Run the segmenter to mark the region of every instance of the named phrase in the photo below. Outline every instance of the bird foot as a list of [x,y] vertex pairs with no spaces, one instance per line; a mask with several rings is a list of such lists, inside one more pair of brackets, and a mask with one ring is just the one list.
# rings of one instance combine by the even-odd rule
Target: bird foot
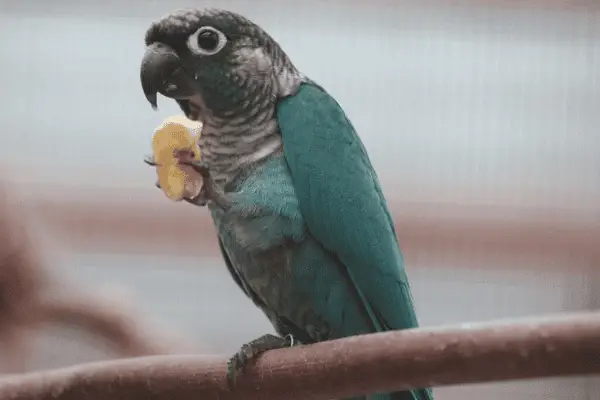
[[[197,161],[193,159],[193,153],[186,150],[175,150],[174,155],[180,165],[188,166],[202,177],[203,182],[202,187],[198,195],[192,198],[183,197],[186,202],[199,206],[205,206],[209,200],[210,200],[225,210],[231,206],[231,201],[216,185],[213,179],[207,164],[202,161]],[[145,156],[144,161],[147,165],[154,166],[160,166],[161,164],[156,163],[152,156]],[[154,184],[157,188],[162,189],[158,181]]]
[[250,361],[255,359],[256,357],[265,352],[271,350],[291,347],[297,344],[293,336],[288,334],[284,338],[270,334],[266,334],[245,344],[241,348],[228,362],[227,379],[228,387],[232,389],[239,372],[243,372]]
[[200,192],[194,199],[188,199],[184,198],[185,201],[198,205],[198,200],[202,201],[204,206],[209,200],[225,210],[229,209],[231,206],[231,200],[216,184],[213,179],[208,165],[202,161],[179,159],[179,164],[191,167],[195,172],[201,175],[203,182]]

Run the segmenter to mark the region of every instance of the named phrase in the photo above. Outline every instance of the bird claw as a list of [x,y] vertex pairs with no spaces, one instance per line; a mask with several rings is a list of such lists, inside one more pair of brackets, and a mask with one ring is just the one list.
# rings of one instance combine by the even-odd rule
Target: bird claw
[[207,164],[202,161],[196,161],[178,160],[178,164],[189,166],[196,172],[201,175],[203,182],[202,187],[197,196],[191,199],[187,198],[183,198],[187,202],[199,206],[205,206],[209,200],[215,201],[219,196],[214,186],[214,182]]
[[158,164],[154,161],[154,157],[152,156],[145,156],[143,160],[147,165],[154,166],[160,166],[160,164]]
[[179,160],[178,163],[182,165],[186,165],[189,166],[195,171],[200,174],[205,182],[210,180],[211,182],[212,178],[208,165],[203,161],[187,161]]
[[[189,165],[205,179],[211,179],[210,173],[205,163],[199,162],[197,163],[193,162],[179,161],[180,164]],[[208,201],[207,196],[208,194],[205,188],[204,184],[200,192],[196,197],[192,198],[182,198],[187,202],[199,206],[205,206]],[[143,160],[147,165],[152,166],[160,166],[161,164],[156,163],[153,156],[145,156]],[[162,189],[158,180],[155,184],[155,188]]]
[[232,390],[239,372],[244,372],[250,361],[254,360],[260,355],[266,351],[294,346],[297,343],[292,335],[287,335],[283,338],[276,335],[266,334],[243,345],[239,351],[229,359],[227,369],[227,383],[230,390]]
[[208,199],[205,192],[204,187],[203,187],[198,194],[198,195],[192,198],[184,197],[182,199],[187,202],[194,205],[199,206],[206,206],[208,202]]
[[230,209],[231,201],[230,197],[223,192],[216,184],[213,179],[208,165],[203,161],[198,161],[194,160],[190,161],[186,160],[178,160],[179,164],[189,166],[196,172],[201,175],[203,182],[200,193],[193,199],[183,199],[195,205],[205,205],[209,200],[220,207],[224,210]]

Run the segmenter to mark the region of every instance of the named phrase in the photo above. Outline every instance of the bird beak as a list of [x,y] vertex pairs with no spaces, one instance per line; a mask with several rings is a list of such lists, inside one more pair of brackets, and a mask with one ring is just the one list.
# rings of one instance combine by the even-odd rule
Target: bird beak
[[182,65],[181,60],[173,48],[159,42],[149,45],[142,60],[140,73],[142,88],[147,99],[155,110],[157,107],[157,92],[172,99],[183,99],[191,97],[195,92],[194,88],[195,84],[194,80],[187,74]]

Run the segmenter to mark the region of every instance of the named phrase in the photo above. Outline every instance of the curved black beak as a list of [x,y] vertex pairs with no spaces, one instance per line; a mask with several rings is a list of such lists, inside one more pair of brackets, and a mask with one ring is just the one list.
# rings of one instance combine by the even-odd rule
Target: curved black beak
[[194,93],[194,80],[186,72],[183,67],[180,59],[176,52],[171,47],[159,42],[149,45],[142,59],[140,74],[141,82],[144,93],[147,99],[155,110],[157,107],[157,92],[172,99],[182,99],[191,97]]

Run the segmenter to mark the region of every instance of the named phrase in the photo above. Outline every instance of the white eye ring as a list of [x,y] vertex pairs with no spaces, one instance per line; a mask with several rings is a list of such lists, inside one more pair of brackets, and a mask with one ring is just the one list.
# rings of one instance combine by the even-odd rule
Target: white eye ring
[[223,49],[227,42],[227,38],[221,31],[209,26],[205,26],[200,28],[190,36],[187,41],[187,46],[193,53],[201,55],[214,55]]

